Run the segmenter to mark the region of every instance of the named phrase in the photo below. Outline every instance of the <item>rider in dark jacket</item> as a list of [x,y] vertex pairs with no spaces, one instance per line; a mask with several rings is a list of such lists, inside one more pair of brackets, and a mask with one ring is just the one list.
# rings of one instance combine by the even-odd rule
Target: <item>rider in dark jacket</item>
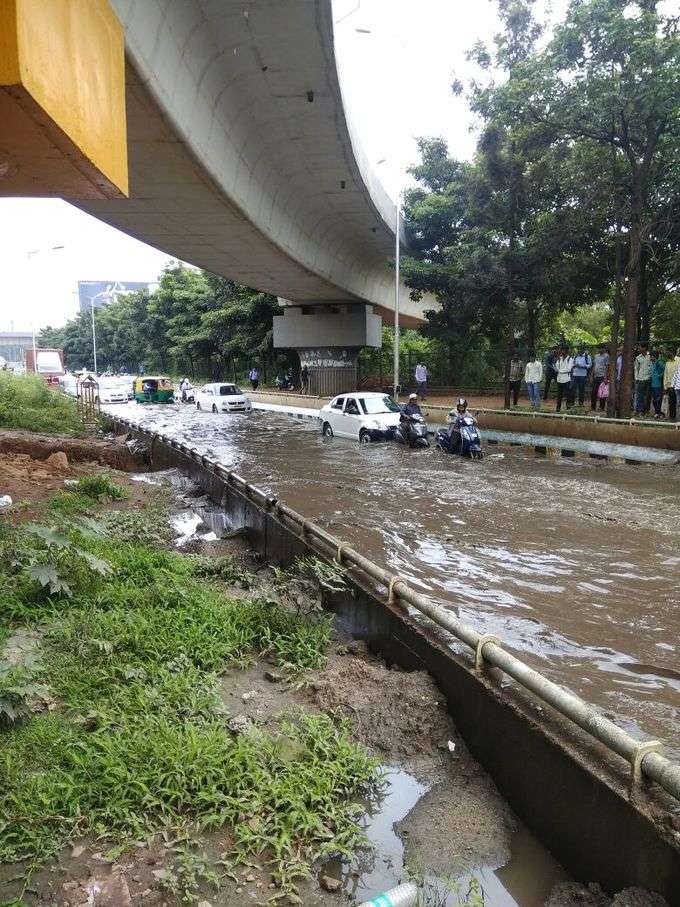
[[404,407],[402,411],[404,416],[422,415],[421,409],[417,402],[417,395],[413,393],[409,395],[409,401]]

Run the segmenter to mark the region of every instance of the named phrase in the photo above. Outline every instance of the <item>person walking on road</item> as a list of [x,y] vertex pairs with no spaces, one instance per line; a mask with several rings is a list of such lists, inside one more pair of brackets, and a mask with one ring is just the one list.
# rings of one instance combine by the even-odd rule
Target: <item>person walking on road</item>
[[641,343],[639,352],[634,361],[635,398],[634,401],[634,412],[639,415],[647,413],[650,405],[651,389],[651,373],[652,365],[647,344]]
[[673,385],[673,379],[676,371],[680,365],[680,348],[673,354],[673,350],[669,348],[667,352],[667,359],[664,372],[664,391],[668,398],[668,421],[675,421],[677,412],[675,391]]
[[309,369],[306,363],[302,367],[300,374],[301,381],[301,385],[300,394],[307,394],[309,386]]
[[524,365],[521,359],[517,354],[513,354],[510,362],[509,375],[509,383],[512,396],[512,405],[517,407],[521,382],[524,375]]
[[550,387],[551,383],[556,380],[557,375],[556,364],[558,356],[558,352],[557,348],[553,348],[548,351],[545,357],[544,364],[545,383],[543,399],[548,401]]
[[253,392],[256,391],[259,383],[259,373],[258,368],[254,366],[250,369],[249,375],[249,379],[251,382]]
[[540,386],[543,375],[543,365],[536,357],[535,352],[530,352],[525,370],[524,378],[531,406],[536,410],[539,410],[541,405],[541,397]]
[[569,354],[567,346],[561,348],[556,364],[557,375],[556,380],[557,391],[556,398],[556,412],[561,412],[562,402],[566,397],[566,404],[568,409],[571,405],[572,401],[572,373],[574,366],[574,359]]
[[575,401],[580,407],[584,407],[586,381],[593,365],[593,361],[586,348],[583,344],[579,353],[575,358],[572,375],[573,381],[572,391]]
[[415,368],[415,379],[417,386],[418,394],[423,402],[424,401],[427,388],[428,373],[427,368],[424,363],[418,362]]
[[658,419],[662,418],[662,406],[664,390],[664,384],[665,362],[661,359],[658,350],[652,350],[650,354],[651,364],[651,377],[650,381],[651,387],[651,397],[654,410],[654,418]]
[[593,376],[591,394],[591,410],[595,410],[599,399],[598,392],[599,386],[607,375],[608,371],[610,358],[605,344],[600,344],[593,360]]

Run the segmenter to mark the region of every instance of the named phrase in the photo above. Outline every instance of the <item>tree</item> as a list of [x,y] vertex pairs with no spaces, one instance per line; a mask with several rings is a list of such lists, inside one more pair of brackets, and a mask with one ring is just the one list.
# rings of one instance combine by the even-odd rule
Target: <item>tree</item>
[[[541,124],[554,133],[555,143],[578,143],[610,149],[615,163],[609,170],[612,196],[620,200],[622,224],[626,239],[623,364],[621,404],[623,415],[629,415],[632,384],[632,361],[641,295],[645,299],[645,270],[654,246],[654,237],[661,232],[668,201],[668,178],[680,151],[680,100],[677,87],[680,81],[680,41],[677,18],[660,14],[657,0],[572,0],[565,19],[545,49],[522,60],[516,78],[506,87],[507,103],[514,103],[523,122]],[[645,324],[649,319],[643,304]]]

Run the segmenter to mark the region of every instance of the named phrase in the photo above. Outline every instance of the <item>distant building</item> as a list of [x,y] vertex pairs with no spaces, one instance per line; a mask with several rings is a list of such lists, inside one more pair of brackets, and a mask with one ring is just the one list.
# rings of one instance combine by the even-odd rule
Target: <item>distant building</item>
[[151,285],[147,282],[125,281],[78,281],[79,304],[81,312],[89,312],[93,306],[98,308],[117,300],[121,296],[141,290],[149,290]]
[[32,332],[0,331],[0,356],[11,366],[21,365],[23,362],[25,349],[32,348],[33,342]]

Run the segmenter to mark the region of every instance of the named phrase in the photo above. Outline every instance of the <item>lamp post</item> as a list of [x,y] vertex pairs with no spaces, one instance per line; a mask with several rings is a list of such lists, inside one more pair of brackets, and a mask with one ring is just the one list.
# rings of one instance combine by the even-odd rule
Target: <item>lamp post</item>
[[[400,307],[400,232],[401,216],[400,207],[403,190],[399,189],[395,204],[395,272],[394,305],[393,382],[393,394],[395,401],[398,401],[400,370],[400,329],[399,325]],[[387,159],[383,158],[377,162],[377,166],[386,163]]]
[[93,352],[93,357],[94,375],[98,375],[97,364],[96,332],[94,297],[91,297],[91,318],[92,330]]

